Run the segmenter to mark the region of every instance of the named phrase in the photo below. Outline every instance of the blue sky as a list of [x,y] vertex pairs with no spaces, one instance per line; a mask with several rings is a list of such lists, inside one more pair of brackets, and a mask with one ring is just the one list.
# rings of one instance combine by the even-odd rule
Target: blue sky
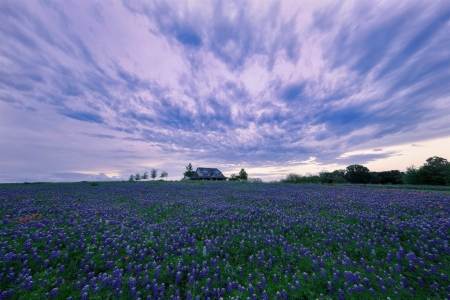
[[362,164],[374,171],[395,169],[404,170],[411,165],[421,166],[428,157],[435,155],[450,159],[450,7],[449,1],[185,1],[7,1],[0,2],[0,182],[105,180],[126,179],[132,173],[155,169],[168,171],[169,179],[178,180],[189,162],[195,167],[217,167],[229,176],[244,167],[250,176],[276,181],[292,172],[303,175],[341,168],[351,164]]

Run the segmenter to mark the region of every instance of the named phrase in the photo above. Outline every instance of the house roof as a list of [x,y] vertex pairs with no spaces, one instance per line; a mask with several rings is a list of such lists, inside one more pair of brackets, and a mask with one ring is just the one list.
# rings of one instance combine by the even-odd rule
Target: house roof
[[[190,177],[191,179],[200,178],[221,178],[225,179],[228,178],[224,176],[221,171],[216,168],[212,168],[198,167],[196,170],[194,175]],[[200,170],[201,175],[197,174],[199,173]]]

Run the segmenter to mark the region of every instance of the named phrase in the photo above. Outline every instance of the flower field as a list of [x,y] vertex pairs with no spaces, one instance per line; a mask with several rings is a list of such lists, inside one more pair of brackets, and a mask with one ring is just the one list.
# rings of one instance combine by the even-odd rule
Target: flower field
[[25,185],[0,185],[0,299],[262,299],[394,299],[450,299],[450,193],[443,193],[348,186],[268,184],[147,182],[111,182],[93,186],[88,183]]

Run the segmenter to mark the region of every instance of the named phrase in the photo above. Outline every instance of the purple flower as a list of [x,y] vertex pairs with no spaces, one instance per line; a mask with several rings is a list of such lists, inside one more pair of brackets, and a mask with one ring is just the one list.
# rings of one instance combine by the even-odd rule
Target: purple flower
[[181,281],[182,274],[179,270],[176,274],[175,283],[178,285]]
[[248,289],[248,293],[251,295],[255,294],[254,293],[254,289],[251,283],[250,282]]
[[422,287],[424,286],[424,283],[422,278],[420,277],[417,278],[419,286]]
[[437,274],[437,270],[436,265],[435,267],[432,263],[430,266],[431,271],[433,274]]
[[430,285],[430,289],[435,290],[435,291],[439,290],[440,286],[437,282],[434,282],[434,283]]
[[332,295],[334,291],[333,292],[333,287],[331,282],[329,280],[328,282],[328,292]]
[[327,273],[323,267],[321,270],[320,270],[322,274],[322,277],[325,281],[327,278]]
[[52,298],[56,298],[58,296],[58,292],[59,292],[58,288],[54,288],[50,293],[50,297]]
[[337,284],[339,280],[338,278],[338,274],[337,273],[333,273],[333,279],[334,283],[336,283]]
[[305,282],[306,281],[307,283],[308,279],[308,275],[305,271],[303,274],[303,278]]
[[345,300],[345,298],[344,291],[340,289],[338,291],[338,299],[341,300]]
[[407,279],[404,277],[401,278],[402,283],[402,287],[405,289],[407,289],[408,286]]

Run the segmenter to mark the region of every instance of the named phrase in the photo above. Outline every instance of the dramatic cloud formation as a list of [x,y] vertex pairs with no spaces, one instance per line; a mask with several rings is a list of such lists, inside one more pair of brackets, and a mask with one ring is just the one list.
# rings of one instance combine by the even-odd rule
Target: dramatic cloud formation
[[185,165],[219,167],[227,176],[244,166],[252,178],[279,179],[291,171],[303,174],[329,170],[355,163],[368,165],[372,170],[404,169],[411,164],[420,165],[433,154],[449,158],[450,140],[450,2],[443,0],[431,3],[420,1],[278,1],[269,2],[215,1],[53,1],[27,2],[7,0],[0,3],[0,162],[0,182],[106,180],[126,179],[130,174],[156,168],[168,171],[170,179],[180,179]]

